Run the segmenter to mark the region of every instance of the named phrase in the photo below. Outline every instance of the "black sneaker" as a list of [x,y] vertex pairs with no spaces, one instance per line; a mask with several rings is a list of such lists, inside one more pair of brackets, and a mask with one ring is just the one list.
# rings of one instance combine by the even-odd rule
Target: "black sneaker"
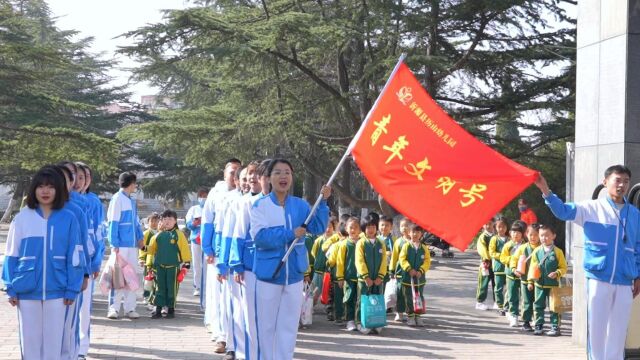
[[225,355],[223,359],[226,360],[235,360],[235,352],[233,351],[228,351]]
[[163,307],[157,306],[156,305],[156,309],[151,312],[151,316],[149,316],[153,319],[157,319],[162,318],[162,312],[161,314],[162,308]]
[[541,325],[536,325],[533,334],[537,336],[542,335],[543,333],[543,326]]
[[559,328],[555,326],[554,326],[550,329],[552,330],[547,331],[546,334],[548,336],[556,337],[561,335]]
[[535,330],[531,327],[530,322],[523,322],[522,329],[523,331],[530,332]]

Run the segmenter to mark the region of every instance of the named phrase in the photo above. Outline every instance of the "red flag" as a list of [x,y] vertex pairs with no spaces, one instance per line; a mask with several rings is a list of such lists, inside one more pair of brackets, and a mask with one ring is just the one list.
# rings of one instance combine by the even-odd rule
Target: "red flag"
[[538,173],[503,156],[469,134],[441,109],[422,87],[406,65],[401,63],[389,81],[352,146],[352,154],[356,163],[377,192],[397,210],[430,232],[442,238],[457,248],[464,251],[483,224],[526,188],[536,180]]

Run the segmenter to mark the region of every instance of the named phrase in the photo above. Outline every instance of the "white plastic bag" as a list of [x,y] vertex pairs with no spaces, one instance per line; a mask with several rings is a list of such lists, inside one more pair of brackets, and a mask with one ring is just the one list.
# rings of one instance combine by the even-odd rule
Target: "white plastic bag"
[[313,316],[313,296],[316,288],[308,284],[305,284],[303,292],[303,301],[300,319],[300,323],[304,326],[308,326],[312,324]]
[[397,279],[393,278],[389,280],[385,286],[384,296],[386,309],[392,308],[396,308],[395,307],[397,303]]

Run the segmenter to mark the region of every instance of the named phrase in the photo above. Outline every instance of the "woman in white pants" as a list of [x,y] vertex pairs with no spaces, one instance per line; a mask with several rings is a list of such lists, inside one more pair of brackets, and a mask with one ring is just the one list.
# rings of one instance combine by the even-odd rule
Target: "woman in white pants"
[[299,319],[303,297],[303,277],[309,265],[307,252],[304,241],[298,241],[283,267],[274,278],[274,272],[287,250],[295,239],[304,236],[307,231],[313,234],[320,234],[325,230],[328,219],[329,211],[325,200],[331,195],[331,189],[325,185],[321,191],[324,199],[305,229],[304,222],[310,212],[309,204],[303,199],[289,195],[293,179],[293,166],[285,159],[274,159],[269,165],[267,172],[273,190],[269,195],[257,200],[252,206],[250,214],[250,232],[256,247],[255,254],[254,271],[257,279],[256,284],[257,328],[260,359],[268,360],[280,360],[293,359]]
[[80,242],[80,227],[73,213],[63,208],[69,195],[62,174],[53,167],[43,167],[34,177],[30,185],[26,201],[27,206],[18,213],[11,224],[7,239],[5,260],[3,268],[3,280],[6,285],[9,302],[18,309],[21,352],[23,359],[60,359],[64,334],[65,317],[69,307],[76,299],[80,291],[84,276],[85,259]]

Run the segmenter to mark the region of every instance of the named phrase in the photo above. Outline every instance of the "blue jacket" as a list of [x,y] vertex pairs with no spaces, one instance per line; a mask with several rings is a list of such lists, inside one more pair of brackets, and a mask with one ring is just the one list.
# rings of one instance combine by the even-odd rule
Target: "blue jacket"
[[569,203],[565,204],[552,192],[549,196],[545,197],[545,201],[555,216],[562,220],[574,222],[584,229],[584,268],[587,278],[593,279],[618,285],[631,285],[633,280],[640,277],[640,211],[625,200],[624,206],[619,210],[610,197],[576,203]]
[[[284,207],[279,205],[275,193],[269,195],[259,199],[253,204],[250,214],[250,233],[255,243],[255,253],[254,272],[259,280],[277,284],[291,284],[301,281],[309,265],[308,255],[304,240],[298,241],[276,279],[272,279],[273,273],[281,261],[288,248],[295,238],[294,230],[303,224],[310,212],[310,206],[305,200],[292,196],[287,196]],[[326,229],[329,212],[326,202],[322,200],[307,227],[307,232],[315,235],[323,233]]]
[[137,247],[137,241],[143,239],[143,231],[138,218],[136,202],[121,189],[121,190],[114,194],[110,202],[107,213],[108,229],[108,239],[112,247],[117,248],[122,247],[127,248],[132,248]]
[[221,229],[219,236],[216,237],[216,252],[218,255],[218,260],[216,263],[219,273],[224,274],[228,272],[230,268],[229,263],[232,239],[236,219],[239,208],[240,201],[242,200],[242,193],[237,190],[232,190],[227,193],[222,204],[220,213],[222,221],[216,222],[216,227]]
[[16,297],[20,300],[46,300],[62,298],[75,300],[79,294],[83,280],[85,268],[83,249],[80,240],[80,227],[73,213],[65,209],[53,210],[48,219],[43,218],[40,209],[32,209],[25,207],[16,216],[11,224],[7,239],[7,245],[2,277],[7,289],[7,294],[11,297]]
[[104,212],[101,201],[95,193],[88,193],[84,195],[89,205],[88,217],[89,219],[89,238],[93,240],[95,250],[91,255],[91,266],[92,272],[96,272],[100,271],[102,261],[105,249],[104,240],[102,235],[101,226],[104,216]]
[[251,208],[256,201],[266,195],[260,193],[256,195],[245,194],[238,203],[238,210],[236,216],[230,251],[229,261],[229,265],[233,272],[237,273],[241,273],[246,270],[253,271],[255,249],[254,242],[250,235],[250,214]]
[[78,193],[71,190],[69,200],[65,204],[64,209],[68,210],[73,213],[79,225],[80,237],[80,242],[83,249],[83,254],[85,257],[83,263],[85,267],[85,274],[91,274],[91,267],[90,244],[92,244],[88,231],[89,227],[88,222],[88,217],[86,211],[87,204],[84,198]]

